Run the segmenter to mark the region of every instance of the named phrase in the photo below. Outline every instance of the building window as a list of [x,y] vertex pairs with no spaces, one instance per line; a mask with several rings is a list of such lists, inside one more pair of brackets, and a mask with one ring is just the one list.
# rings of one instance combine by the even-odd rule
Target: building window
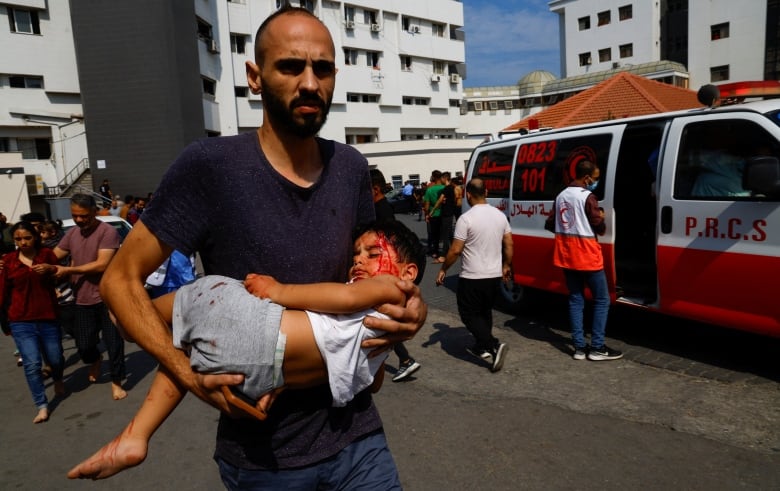
[[402,96],[402,104],[405,105],[425,105],[425,106],[429,105],[430,100],[428,98],[424,98],[407,96]]
[[9,77],[9,86],[12,88],[43,89],[43,77],[33,76],[11,75]]
[[611,61],[611,48],[604,48],[606,49],[601,49],[598,51],[599,55],[599,62],[606,62]]
[[241,54],[245,54],[246,50],[246,36],[237,34],[230,34],[231,51],[234,53]]
[[629,43],[630,44],[620,45],[619,48],[620,58],[625,58],[633,56],[633,44]]
[[474,104],[474,111],[477,112],[481,112],[483,109],[483,102],[479,101],[475,101]]
[[7,7],[7,10],[10,27],[11,32],[31,34],[41,34],[38,13],[36,10],[30,10]]
[[491,111],[494,111],[498,109],[498,102],[496,101],[489,101],[489,107]]
[[377,69],[379,68],[379,53],[377,52],[369,51],[367,52],[366,53],[366,62],[367,66],[370,66]]
[[365,103],[379,103],[379,95],[373,94],[348,93],[347,93],[347,101],[356,103],[360,102]]
[[605,11],[604,11],[597,14],[598,22],[598,26],[601,26],[610,24],[611,20],[611,14],[609,10]]
[[402,71],[412,71],[412,57],[410,56],[401,56],[401,67]]
[[216,81],[202,76],[202,81],[203,93],[207,95],[215,96],[216,92]]
[[248,87],[241,87],[237,86],[233,89],[235,89],[235,97],[240,98],[247,98],[249,94],[249,92]]
[[411,18],[407,16],[403,16],[402,19],[402,29],[405,31],[409,31],[409,30],[411,26],[410,19]]
[[729,37],[729,22],[711,26],[711,40],[717,40]]
[[288,3],[294,7],[301,7],[311,12],[315,11],[314,10],[313,0],[300,0],[296,2],[288,0],[276,0],[276,8],[278,9],[282,7],[283,3]]
[[449,99],[449,107],[451,107],[456,108],[461,106],[461,101],[458,99]]
[[581,31],[590,29],[590,18],[591,17],[587,16],[586,17],[582,17],[578,19],[579,30]]
[[433,23],[432,26],[432,32],[434,37],[444,37],[445,30],[445,26],[443,24]]
[[509,110],[513,109],[513,101],[509,100],[505,100],[504,103],[504,108],[505,110]]
[[345,48],[344,51],[345,61],[345,65],[357,65],[358,55],[358,51],[353,49]]
[[443,61],[435,60],[433,62],[433,73],[436,74],[444,74],[445,72],[445,64]]
[[349,21],[354,22],[355,11],[355,7],[345,7],[344,11],[345,15],[345,21]]
[[364,15],[364,23],[368,25],[378,24],[377,19],[377,12],[373,10],[365,10],[363,11]]
[[591,56],[589,52],[585,52],[587,53],[583,53],[579,54],[579,65],[582,66],[586,66],[591,65],[592,61]]
[[212,27],[210,24],[199,18],[197,18],[197,32],[199,38],[205,40],[209,40],[213,39],[213,32]]
[[723,66],[711,67],[710,70],[711,78],[711,82],[717,82],[729,80],[729,65],[721,65]]
[[632,5],[629,4],[618,8],[619,16],[619,20],[622,21],[631,19],[633,16],[633,10]]
[[43,138],[27,139],[17,138],[17,151],[21,152],[23,160],[42,160],[51,158],[51,144],[48,138]]

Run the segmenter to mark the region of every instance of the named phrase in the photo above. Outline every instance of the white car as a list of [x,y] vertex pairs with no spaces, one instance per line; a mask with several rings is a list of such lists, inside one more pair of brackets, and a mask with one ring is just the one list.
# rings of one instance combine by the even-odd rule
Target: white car
[[[113,226],[118,232],[120,236],[120,241],[124,241],[124,240],[132,228],[131,224],[123,218],[115,216],[102,216],[98,215],[96,218]],[[73,219],[62,220],[63,224],[63,229],[66,233],[71,228],[75,226]]]

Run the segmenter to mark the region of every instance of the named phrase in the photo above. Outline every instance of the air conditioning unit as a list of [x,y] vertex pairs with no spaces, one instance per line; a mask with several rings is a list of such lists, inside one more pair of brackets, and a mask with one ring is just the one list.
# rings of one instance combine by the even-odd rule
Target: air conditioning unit
[[372,32],[378,32],[381,30],[381,26],[379,24],[373,23],[375,24],[371,24],[370,28]]
[[208,51],[212,53],[219,53],[219,46],[216,40],[212,39],[208,39],[210,40],[207,40]]
[[411,25],[413,26],[410,26],[409,31],[410,33],[414,33],[416,34],[420,33],[420,27],[415,25]]
[[431,77],[431,82],[439,82],[441,79],[441,75],[437,74],[432,74]]
[[345,23],[345,28],[348,29],[354,29],[355,25],[355,24],[354,20],[346,20]]
[[460,79],[460,78],[459,74],[455,73],[451,73],[453,74],[450,74],[450,83],[455,84],[459,83]]

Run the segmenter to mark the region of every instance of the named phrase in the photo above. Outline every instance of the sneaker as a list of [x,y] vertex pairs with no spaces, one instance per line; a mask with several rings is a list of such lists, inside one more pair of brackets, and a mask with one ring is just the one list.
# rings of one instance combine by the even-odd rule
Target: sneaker
[[493,355],[490,351],[481,349],[474,347],[467,347],[466,350],[468,353],[483,360],[490,362],[493,357]]
[[504,343],[500,343],[495,350],[493,354],[493,363],[491,368],[491,372],[495,372],[500,371],[502,367],[504,362],[505,355],[508,350],[508,346]]
[[19,356],[17,360],[17,366],[20,367],[23,365],[23,360],[21,356]]
[[573,355],[573,359],[578,360],[585,360],[587,355],[586,351],[586,347],[581,347],[583,348],[575,348],[575,351]]
[[595,361],[616,360],[622,358],[623,356],[622,352],[610,348],[605,345],[600,348],[591,348],[587,356],[588,360]]
[[397,382],[402,380],[411,375],[419,369],[421,365],[413,359],[410,359],[405,362],[401,363],[396,374],[392,379],[393,382]]

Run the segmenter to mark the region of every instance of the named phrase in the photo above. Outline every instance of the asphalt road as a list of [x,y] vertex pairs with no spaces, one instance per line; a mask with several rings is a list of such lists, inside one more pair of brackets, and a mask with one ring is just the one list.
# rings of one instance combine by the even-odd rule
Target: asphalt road
[[[575,361],[570,358],[563,300],[554,296],[540,297],[535,309],[511,313],[495,311],[495,334],[511,347],[503,370],[494,374],[464,351],[471,338],[457,317],[453,292],[456,270],[442,288],[433,286],[433,264],[423,280],[423,293],[430,306],[428,322],[407,347],[423,367],[405,383],[386,382],[376,399],[405,490],[491,489],[708,489],[780,489],[780,343],[775,340],[614,308],[608,328],[608,343],[625,352],[625,359],[612,362]],[[86,384],[87,369],[78,362],[72,340],[65,340],[67,398],[55,402],[49,423],[32,425],[35,413],[21,368],[16,368],[11,338],[0,340],[0,413],[5,421],[0,427],[0,480],[2,489],[96,489],[131,490],[147,488],[209,490],[222,488],[212,456],[217,412],[189,396],[154,437],[146,463],[103,482],[69,481],[64,476],[69,468],[115,436],[125,425],[146,394],[155,362],[131,344],[127,350],[129,398],[113,402],[107,372],[97,384]],[[388,371],[391,376],[398,361],[391,354]],[[424,227],[412,217],[403,217],[413,227]]]

